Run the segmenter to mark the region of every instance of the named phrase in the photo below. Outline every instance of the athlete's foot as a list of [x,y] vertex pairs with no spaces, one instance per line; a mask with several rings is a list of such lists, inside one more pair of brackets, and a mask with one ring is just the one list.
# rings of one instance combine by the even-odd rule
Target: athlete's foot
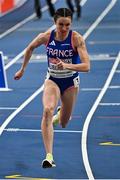
[[55,162],[54,162],[52,154],[48,153],[46,156],[46,160],[45,158],[42,162],[42,168],[49,168],[56,167]]
[[60,112],[61,106],[58,106],[57,108],[57,112],[53,117],[53,126],[55,127],[59,124]]

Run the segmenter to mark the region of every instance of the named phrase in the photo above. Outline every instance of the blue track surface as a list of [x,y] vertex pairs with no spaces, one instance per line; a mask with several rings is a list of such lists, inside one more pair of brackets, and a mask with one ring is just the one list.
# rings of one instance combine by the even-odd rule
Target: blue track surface
[[[49,169],[45,170],[41,168],[41,162],[45,155],[41,134],[40,127],[42,112],[42,92],[18,113],[16,115],[5,128],[0,137],[0,179],[5,179],[21,177],[21,178],[28,177],[34,179],[34,178],[61,179],[90,179],[91,174],[87,171],[89,167],[85,164],[82,149],[81,140],[87,115],[91,116],[89,113],[106,82],[107,79],[120,50],[120,1],[118,0],[115,5],[88,36],[86,42],[91,59],[91,71],[88,73],[80,73],[81,83],[80,90],[73,114],[72,119],[68,125],[65,132],[59,127],[55,128],[54,155],[57,167],[53,169]],[[87,132],[87,151],[89,163],[92,174],[95,179],[120,179],[120,158],[119,154],[120,148],[120,141],[119,134],[120,124],[120,97],[119,93],[120,89],[120,64],[114,71],[115,71],[104,95],[92,115]],[[14,74],[19,68],[21,64],[21,58],[13,65],[6,70],[7,74],[8,84],[12,91],[6,92],[0,92],[0,132],[3,124],[11,115],[18,108],[43,84],[47,68],[47,63],[44,56],[38,61],[35,57],[39,54],[45,56],[45,46],[39,48],[34,52],[34,56],[31,60],[22,79],[18,81],[13,81]],[[35,36],[44,31],[53,25],[53,21],[49,16],[49,12],[45,11],[43,14],[42,19],[37,21],[33,20],[29,22],[15,31],[0,40],[0,49],[8,59],[5,63],[8,63],[22,51]],[[97,0],[88,0],[82,8],[82,18],[78,22],[74,16],[73,25],[73,29],[79,32],[83,35],[88,30],[112,0]],[[55,8],[66,6],[65,1],[59,0],[55,3]],[[45,5],[45,1],[43,1],[43,6]]]

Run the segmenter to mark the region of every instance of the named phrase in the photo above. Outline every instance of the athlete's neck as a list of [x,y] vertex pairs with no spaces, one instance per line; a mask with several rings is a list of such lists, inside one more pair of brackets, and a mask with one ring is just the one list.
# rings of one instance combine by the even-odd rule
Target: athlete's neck
[[69,32],[63,33],[59,32],[55,32],[55,39],[59,41],[64,41],[68,36]]

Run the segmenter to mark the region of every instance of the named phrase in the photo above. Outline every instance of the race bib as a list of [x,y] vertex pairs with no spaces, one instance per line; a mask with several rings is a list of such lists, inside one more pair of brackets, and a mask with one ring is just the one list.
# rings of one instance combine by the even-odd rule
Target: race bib
[[80,81],[80,79],[78,75],[77,78],[76,76],[73,80],[74,84],[74,87],[79,87]]

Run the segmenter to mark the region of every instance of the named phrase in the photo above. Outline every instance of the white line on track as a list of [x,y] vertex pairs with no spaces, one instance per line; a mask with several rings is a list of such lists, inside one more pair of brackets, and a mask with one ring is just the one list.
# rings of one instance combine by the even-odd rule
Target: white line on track
[[38,89],[36,90],[38,91],[36,91],[26,100],[10,115],[4,122],[1,126],[0,129],[0,135],[1,135],[5,128],[16,115],[24,108],[39,94],[43,91],[43,89],[44,85],[43,85]]
[[116,29],[114,30],[118,29],[116,30],[120,29],[120,25],[116,22],[116,24],[113,23],[112,25],[112,23],[107,25],[105,24],[100,25],[97,29],[102,29],[100,30],[109,29]]
[[[96,109],[99,104],[99,103],[106,91],[113,76],[116,68],[117,68],[120,58],[120,52],[115,62],[108,78],[103,89],[101,91],[93,106],[88,114],[84,124],[82,136],[81,147],[82,145],[82,152],[83,160],[86,172],[87,172],[88,177],[90,180],[94,180],[94,178],[89,162],[87,151],[87,136],[89,124],[94,113]],[[7,118],[1,126],[0,129],[0,135],[1,135],[6,127],[13,118],[28,104],[43,90],[43,85],[40,90],[40,88],[31,96],[15,111]],[[107,7],[97,19],[90,27],[86,33],[84,35],[84,39],[86,39],[93,31],[96,27],[102,20],[107,14],[114,6],[116,4],[117,0],[111,0],[110,4]]]
[[[85,91],[88,92],[93,91],[91,92],[96,91],[101,91],[103,89],[101,88],[81,88],[81,91]],[[15,110],[19,107],[0,107],[0,110]],[[107,88],[112,89],[120,89],[120,86],[110,86]],[[101,104],[100,103],[100,105],[101,105]]]
[[0,107],[0,110],[13,110],[17,109],[17,107]]
[[[26,48],[14,58],[12,58],[14,59],[9,62],[11,63],[9,63],[3,68],[6,70],[10,67],[24,55]],[[55,27],[55,25],[54,25],[49,28],[51,30],[53,30]]]
[[99,103],[100,106],[120,106],[120,103]]
[[[111,71],[105,84],[98,97],[93,105],[86,118],[85,121],[83,128],[83,130],[81,142],[82,153],[83,161],[86,171],[87,174],[89,179],[92,180],[94,180],[94,178],[89,162],[87,150],[87,138],[89,125],[93,115],[101,100],[107,89],[108,88],[112,78],[119,63],[120,59],[120,53],[119,53],[117,58],[113,66]],[[117,0],[112,0],[110,3],[102,13],[92,25],[89,29],[90,30],[86,32],[84,36],[86,39],[89,36],[91,32],[95,29],[96,25],[98,25],[102,20],[114,6],[116,4]]]
[[109,86],[109,89],[120,89],[120,88],[119,84],[118,86]]
[[[116,59],[116,55],[112,56],[114,55],[111,56],[110,54],[89,54],[91,62],[92,61],[101,61],[99,62],[103,61],[114,60]],[[37,54],[33,54],[31,58],[29,63],[42,63],[46,62],[45,63],[47,62],[47,58],[46,54],[39,54],[41,55]],[[11,65],[9,64],[11,63],[7,64],[8,61],[9,63],[9,55],[6,55],[6,59],[5,61],[7,65],[5,66],[5,70],[9,68],[13,63],[13,61]],[[17,63],[22,63],[23,58],[22,60],[21,56],[18,60],[19,55],[18,57],[13,59],[12,62],[13,60],[15,61],[17,60],[16,64]]]
[[[6,128],[8,129],[4,129],[4,131],[11,132],[41,132],[41,130],[39,129],[30,129],[16,128]],[[54,132],[59,133],[82,133],[82,131],[70,130],[54,130]]]
[[88,1],[86,0],[82,0],[80,4],[82,5],[80,6],[84,6],[84,4]]
[[100,91],[102,89],[100,88],[81,88],[81,91]]
[[92,25],[89,29],[89,31],[87,31],[84,35],[85,40],[86,39],[96,27],[96,25],[98,25],[101,21],[107,14],[114,6],[116,4],[117,0],[111,0],[110,4],[109,4],[106,8],[97,19]]
[[105,83],[103,88],[102,89],[93,105],[86,118],[83,128],[82,139],[81,144],[82,142],[82,151],[83,159],[86,171],[90,180],[94,180],[94,177],[90,176],[92,175],[91,173],[91,169],[87,168],[90,166],[89,163],[87,151],[87,138],[88,128],[93,115],[97,108],[100,102],[107,90],[114,75],[116,69],[120,61],[120,51],[115,61],[108,77]]
[[120,44],[120,41],[118,40],[112,40],[114,41],[110,40],[106,41],[102,40],[104,41],[89,41],[88,44],[93,45],[98,44],[96,45],[101,44],[107,45],[106,44],[108,45],[111,44]]

